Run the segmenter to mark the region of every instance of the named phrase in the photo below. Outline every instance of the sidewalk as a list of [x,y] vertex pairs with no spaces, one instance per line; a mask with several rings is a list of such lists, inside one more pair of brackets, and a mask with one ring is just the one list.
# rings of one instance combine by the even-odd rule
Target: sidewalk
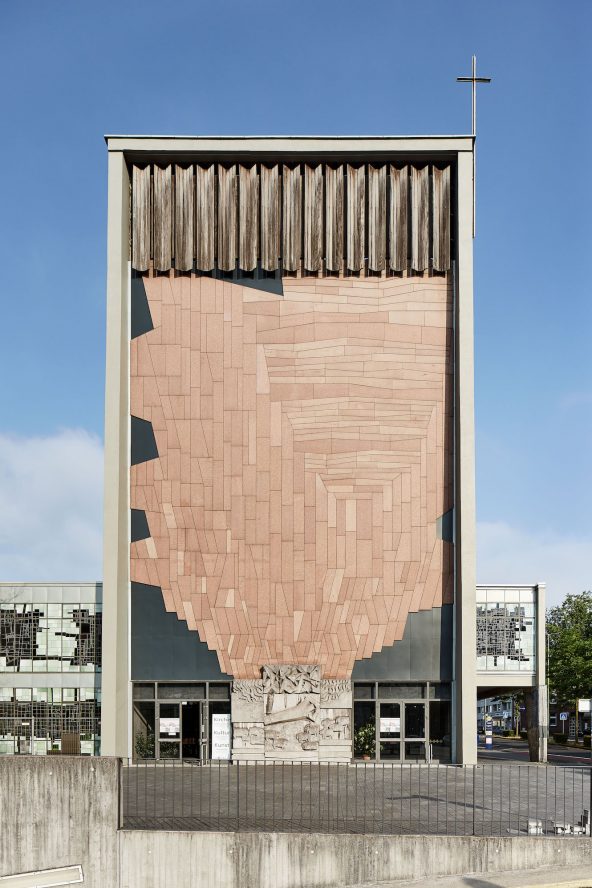
[[425,888],[529,888],[534,885],[538,888],[592,888],[592,867],[588,866],[570,867],[557,867],[497,873],[492,875],[478,874],[459,876],[451,876],[413,880],[366,883],[351,888],[417,888],[421,886]]

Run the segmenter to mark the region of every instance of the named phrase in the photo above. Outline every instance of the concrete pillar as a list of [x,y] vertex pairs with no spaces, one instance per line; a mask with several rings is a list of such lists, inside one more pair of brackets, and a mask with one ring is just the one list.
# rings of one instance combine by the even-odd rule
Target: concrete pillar
[[101,754],[126,757],[129,753],[129,715],[131,706],[128,661],[129,629],[129,334],[129,176],[123,152],[109,151],[107,307],[104,478],[103,643],[101,737]]
[[537,583],[536,588],[536,601],[535,605],[536,621],[536,686],[526,694],[527,727],[530,761],[547,762],[548,728],[548,693],[546,673],[546,587],[544,583]]
[[525,693],[526,723],[530,762],[547,762],[547,741],[548,735],[547,714],[548,710],[546,685],[539,685]]
[[456,287],[455,349],[455,519],[455,673],[454,692],[455,748],[452,753],[456,762],[467,764],[477,763],[476,652],[476,540],[474,442],[473,244],[472,237],[473,203],[473,165],[472,152],[458,152],[458,261]]

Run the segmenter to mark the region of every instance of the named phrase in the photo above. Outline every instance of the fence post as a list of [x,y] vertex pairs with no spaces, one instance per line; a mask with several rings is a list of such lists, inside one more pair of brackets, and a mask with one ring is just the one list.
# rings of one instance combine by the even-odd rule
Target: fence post
[[[589,801],[588,824],[588,829],[589,835],[592,841],[592,764],[590,767],[589,781],[590,779],[589,794]],[[591,752],[592,755],[592,749]]]
[[[119,830],[123,828],[124,806],[124,802],[123,771],[123,758],[117,758],[117,787],[118,809],[117,821]],[[128,774],[128,786],[129,784],[129,772]]]
[[475,835],[475,822],[476,800],[476,765],[472,765],[472,832],[473,838]]
[[[237,791],[236,795],[237,799],[237,822],[236,827],[237,833],[240,829],[240,760],[234,763],[236,766],[236,775]],[[231,771],[229,766],[229,784],[230,782],[230,775]]]

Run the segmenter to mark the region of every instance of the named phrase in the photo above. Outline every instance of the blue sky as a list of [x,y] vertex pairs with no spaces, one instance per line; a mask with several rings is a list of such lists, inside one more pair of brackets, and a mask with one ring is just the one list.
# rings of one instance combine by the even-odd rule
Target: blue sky
[[548,581],[551,601],[592,586],[592,402],[590,265],[592,182],[589,157],[592,140],[590,109],[592,6],[588,0],[561,4],[547,0],[372,2],[190,2],[47,0],[0,1],[2,109],[0,251],[3,319],[0,357],[3,385],[0,432],[0,573],[2,579],[94,577],[100,575],[100,453],[103,422],[105,287],[106,171],[105,133],[261,134],[357,134],[464,133],[470,130],[470,88],[455,83],[455,76],[470,74],[470,54],[477,53],[480,73],[494,77],[492,85],[480,88],[478,128],[478,235],[475,244],[477,479],[480,581]]

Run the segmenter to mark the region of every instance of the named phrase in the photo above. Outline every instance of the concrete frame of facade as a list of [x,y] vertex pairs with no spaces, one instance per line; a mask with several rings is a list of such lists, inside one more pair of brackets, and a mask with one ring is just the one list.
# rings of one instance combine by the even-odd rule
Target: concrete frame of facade
[[523,590],[533,590],[535,594],[535,607],[536,623],[535,648],[536,654],[535,669],[534,673],[520,672],[492,672],[476,671],[477,692],[489,691],[488,697],[519,690],[531,690],[533,705],[532,714],[536,721],[538,751],[536,760],[542,762],[547,761],[547,743],[549,730],[548,719],[549,708],[546,669],[546,584],[541,582],[535,584],[479,584],[478,589]]
[[280,159],[303,153],[330,158],[349,154],[369,158],[396,154],[420,158],[445,157],[456,163],[457,177],[456,213],[455,410],[455,627],[453,697],[453,761],[472,765],[477,759],[475,647],[476,643],[475,592],[476,587],[474,429],[473,252],[473,135],[404,137],[206,137],[106,136],[108,155],[107,318],[106,354],[103,605],[103,660],[102,755],[132,756],[129,604],[130,598],[129,530],[130,502],[129,359],[130,339],[130,181],[127,164],[129,158],[169,158],[240,155],[255,159],[268,153]]
[[477,671],[476,676],[478,689],[497,689],[502,687],[507,689],[545,686],[546,682],[545,642],[546,610],[546,583],[530,584],[479,584],[477,588],[482,589],[519,590],[534,590],[536,601],[536,660],[534,673],[514,672],[491,672]]

